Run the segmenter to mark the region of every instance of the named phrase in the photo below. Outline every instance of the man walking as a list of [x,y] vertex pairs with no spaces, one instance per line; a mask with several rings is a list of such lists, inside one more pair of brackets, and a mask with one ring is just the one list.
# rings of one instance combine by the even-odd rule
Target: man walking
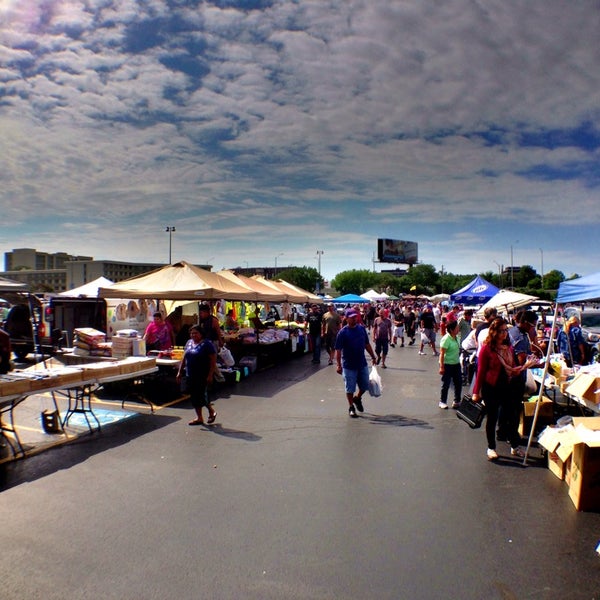
[[386,310],[382,308],[379,312],[379,316],[374,320],[373,327],[373,340],[375,343],[375,351],[377,358],[377,364],[382,364],[382,368],[387,368],[385,363],[388,352],[389,346],[392,340],[392,323],[390,318],[386,316]]
[[425,344],[429,344],[431,346],[434,356],[438,355],[435,344],[436,342],[436,336],[437,324],[432,309],[433,308],[431,304],[427,304],[420,317],[421,339],[419,355],[425,355],[424,348]]
[[[358,313],[353,309],[348,309],[345,314],[347,323],[339,332],[335,343],[337,367],[337,373],[343,374],[346,396],[349,406],[349,417],[358,418],[356,411],[363,412],[362,396],[368,390],[369,376],[369,371],[364,352],[367,351],[374,364],[376,360],[376,356],[370,343],[367,331],[364,326],[357,323]],[[358,385],[358,396],[353,395]]]
[[323,315],[322,324],[322,335],[324,339],[326,350],[329,356],[328,364],[332,366],[335,353],[335,342],[339,331],[341,327],[341,318],[335,309],[334,304],[328,304],[328,311]]
[[321,346],[322,324],[322,314],[317,304],[312,304],[311,309],[307,316],[308,333],[312,348],[313,353],[312,364],[320,364]]

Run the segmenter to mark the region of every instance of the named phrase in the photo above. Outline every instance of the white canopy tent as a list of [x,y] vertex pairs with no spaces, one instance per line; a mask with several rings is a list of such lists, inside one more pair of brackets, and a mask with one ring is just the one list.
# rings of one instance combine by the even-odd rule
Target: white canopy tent
[[367,300],[372,301],[383,301],[389,298],[388,294],[383,293],[379,293],[372,289],[371,289],[361,295],[361,297]]

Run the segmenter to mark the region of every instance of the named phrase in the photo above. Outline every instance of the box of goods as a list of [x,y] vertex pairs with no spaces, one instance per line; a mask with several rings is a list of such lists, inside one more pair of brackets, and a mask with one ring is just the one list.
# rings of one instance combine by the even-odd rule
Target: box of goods
[[[522,436],[529,436],[531,429],[537,401],[537,396],[533,396],[531,401],[523,402],[523,409],[521,413],[519,425],[519,434]],[[540,403],[536,425],[536,433],[545,427],[554,423],[554,416],[553,401],[543,395]]]
[[16,377],[10,374],[3,375],[0,375],[0,397],[4,397],[27,394],[30,390],[30,381],[25,377]]
[[239,359],[239,365],[243,367],[247,367],[250,373],[254,373],[256,371],[257,367],[258,360],[256,356],[245,356]]
[[123,374],[133,374],[147,370],[152,369],[156,367],[156,361],[154,358],[144,357],[129,357],[119,361],[120,373]]
[[83,372],[81,368],[73,367],[65,367],[61,368],[52,369],[57,381],[57,385],[66,387],[69,386],[75,386],[82,382],[83,376]]
[[118,376],[120,375],[120,368],[117,362],[91,363],[82,365],[83,380],[100,380],[106,378]]
[[100,342],[96,345],[89,348],[89,355],[91,356],[106,357],[110,357],[112,354],[112,342]]
[[580,398],[592,403],[596,404],[600,403],[600,378],[591,373],[579,372],[566,389],[566,393],[572,396]]
[[138,335],[138,331],[134,329],[123,329],[116,332],[116,336],[119,337],[132,338],[136,338]]
[[132,346],[133,340],[131,337],[119,336],[117,335],[112,337],[112,347],[111,349],[113,358],[123,358],[132,355]]
[[51,388],[54,387],[58,387],[58,379],[51,370],[44,371],[38,370],[33,372],[28,373],[28,376],[30,384],[30,390],[33,392]]
[[580,441],[574,445],[571,460],[569,488],[569,496],[577,510],[588,511],[600,511],[600,417],[573,417],[573,424]]
[[76,340],[81,342],[89,346],[93,346],[97,345],[101,342],[106,342],[106,335],[102,332],[92,328],[75,328],[74,333]]
[[568,480],[570,473],[570,466],[573,447],[579,440],[574,428],[571,424],[565,427],[548,426],[540,435],[538,439],[538,444],[548,452],[548,467],[551,472],[561,480]]

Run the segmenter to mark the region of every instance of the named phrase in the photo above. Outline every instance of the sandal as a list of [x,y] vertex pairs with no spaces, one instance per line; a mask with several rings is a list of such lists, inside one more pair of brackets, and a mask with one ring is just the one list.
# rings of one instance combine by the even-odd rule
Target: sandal
[[204,421],[198,419],[194,419],[188,423],[188,425],[193,426],[200,425],[204,425]]
[[207,422],[208,424],[212,424],[215,420],[217,416],[217,412],[215,411],[213,414],[208,417]]

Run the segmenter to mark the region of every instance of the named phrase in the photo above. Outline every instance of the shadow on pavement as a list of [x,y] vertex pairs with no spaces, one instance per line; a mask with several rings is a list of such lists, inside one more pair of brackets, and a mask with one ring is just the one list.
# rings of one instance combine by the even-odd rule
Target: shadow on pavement
[[420,419],[405,417],[401,415],[391,414],[386,415],[366,415],[370,423],[377,425],[389,425],[401,427],[417,427],[427,429],[434,429],[434,427],[427,422]]
[[215,425],[209,426],[209,430],[214,433],[226,437],[236,439],[240,439],[245,441],[249,441],[254,442],[259,441],[263,438],[251,432],[241,431],[223,427],[219,424],[213,424]]
[[5,463],[0,466],[0,492],[13,487],[42,478],[62,470],[68,469],[87,460],[92,456],[127,443],[136,438],[161,428],[180,419],[161,415],[149,415],[139,414],[123,421],[102,427],[102,431],[78,437],[46,450],[42,453]]

